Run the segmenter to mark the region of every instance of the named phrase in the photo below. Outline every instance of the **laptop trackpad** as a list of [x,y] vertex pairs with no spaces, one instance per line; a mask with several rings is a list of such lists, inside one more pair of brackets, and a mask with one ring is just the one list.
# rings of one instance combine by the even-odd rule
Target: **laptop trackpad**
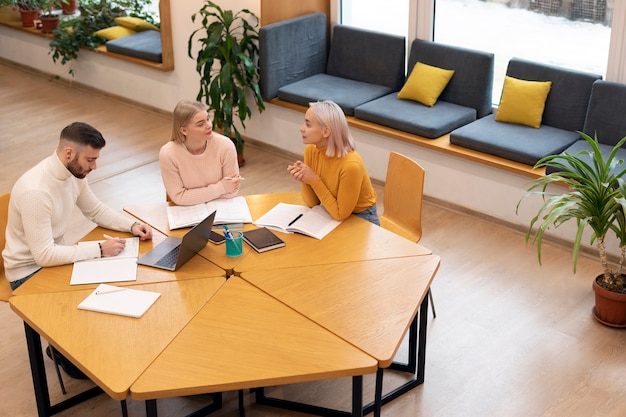
[[150,264],[154,264],[173,249],[181,244],[182,238],[173,236],[169,236],[150,251],[137,260],[142,264],[146,263]]

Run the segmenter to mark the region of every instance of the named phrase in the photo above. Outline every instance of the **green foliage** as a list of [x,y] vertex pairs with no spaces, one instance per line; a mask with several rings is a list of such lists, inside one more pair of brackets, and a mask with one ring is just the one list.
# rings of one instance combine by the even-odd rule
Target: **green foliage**
[[[156,25],[158,25],[153,16],[144,10],[144,6],[151,4],[153,0],[119,0],[115,1],[105,0],[81,0],[79,4],[80,16],[70,19],[61,21],[59,27],[53,31],[50,45],[50,53],[54,62],[60,61],[62,65],[70,63],[77,58],[81,48],[93,50],[106,42],[104,38],[94,35],[95,31],[116,25],[114,18],[121,16],[129,16],[138,17]],[[74,70],[70,67],[69,74],[74,76]]]
[[204,101],[212,112],[215,126],[223,130],[225,135],[232,138],[241,153],[243,146],[243,141],[234,121],[237,116],[245,130],[244,121],[252,115],[246,94],[248,90],[252,92],[256,106],[260,112],[265,109],[259,86],[258,53],[258,17],[247,9],[234,13],[230,10],[224,10],[216,4],[207,0],[202,8],[192,16],[192,23],[201,18],[201,28],[194,31],[188,41],[188,56],[193,59],[194,40],[201,44],[196,57],[196,69],[200,76],[200,89],[197,97],[197,101]]
[[[556,227],[570,220],[574,220],[578,226],[573,246],[573,262],[575,271],[584,230],[587,225],[592,230],[591,244],[596,242],[603,271],[603,280],[600,285],[612,291],[621,292],[625,290],[622,268],[626,251],[626,186],[622,178],[626,171],[622,166],[624,162],[616,157],[617,150],[626,142],[626,137],[620,140],[612,150],[608,157],[604,157],[598,145],[597,139],[579,132],[591,147],[592,151],[583,151],[573,154],[552,155],[539,160],[535,167],[555,166],[559,170],[534,181],[525,196],[540,195],[544,202],[536,216],[531,219],[529,230],[526,234],[526,241],[532,239],[537,245],[539,263],[541,260],[541,246],[545,232],[551,227]],[[605,246],[605,238],[610,233],[614,233],[618,239],[622,255],[618,266],[615,270],[609,267]],[[570,190],[561,194],[554,194],[546,189],[550,184],[565,185]]]
[[0,0],[0,6],[12,6],[16,7],[20,10],[41,10],[48,2],[48,0]]

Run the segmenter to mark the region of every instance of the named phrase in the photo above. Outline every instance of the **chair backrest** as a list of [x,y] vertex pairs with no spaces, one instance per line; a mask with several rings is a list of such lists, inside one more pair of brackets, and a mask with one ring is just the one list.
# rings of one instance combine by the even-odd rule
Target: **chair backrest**
[[579,131],[583,129],[593,83],[603,77],[598,74],[594,74],[517,58],[512,58],[508,63],[506,75],[516,78],[531,81],[551,81],[552,85],[546,101],[541,124],[571,131]]
[[382,227],[414,242],[418,242],[421,238],[422,233],[421,218],[425,171],[418,163],[399,153],[391,152],[389,159],[384,190],[384,211],[380,218],[380,222]]
[[494,54],[482,51],[458,47],[430,41],[415,39],[411,45],[407,74],[410,75],[413,68],[417,62],[455,71],[454,75],[440,96],[440,100],[466,107],[475,108],[478,119],[492,113],[492,97],[494,70]]
[[[10,192],[1,196],[0,197],[0,252],[4,249],[6,242],[6,237],[5,233],[8,219],[8,208],[10,196]],[[12,291],[4,273],[4,263],[0,256],[0,301],[7,301],[12,295]]]
[[626,102],[626,84],[599,80],[593,84],[587,113],[583,130],[587,134],[593,137],[597,134],[599,142],[614,147],[626,134],[626,118],[623,117],[623,103]]
[[387,87],[394,91],[399,91],[404,83],[406,68],[405,56],[406,52],[406,38],[401,36],[338,24],[333,29],[326,70],[328,75],[344,78]]
[[325,71],[327,63],[327,19],[325,13],[316,12],[266,25],[259,29],[259,61],[261,94],[264,100],[269,100],[276,97],[279,89],[284,86]]

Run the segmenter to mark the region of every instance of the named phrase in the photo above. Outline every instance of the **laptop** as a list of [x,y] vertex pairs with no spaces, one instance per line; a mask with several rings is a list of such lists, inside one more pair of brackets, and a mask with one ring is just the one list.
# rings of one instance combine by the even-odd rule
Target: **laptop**
[[210,236],[216,212],[215,211],[186,233],[182,238],[173,236],[169,236],[150,251],[137,260],[137,264],[163,269],[171,271],[175,271],[183,265],[206,245]]

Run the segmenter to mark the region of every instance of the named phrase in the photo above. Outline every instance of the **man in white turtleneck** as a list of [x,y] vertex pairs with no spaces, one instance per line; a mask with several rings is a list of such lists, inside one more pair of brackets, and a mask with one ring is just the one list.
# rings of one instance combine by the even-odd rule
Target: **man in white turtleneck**
[[64,128],[61,133],[58,147],[54,153],[26,172],[16,182],[11,192],[6,233],[6,245],[3,253],[5,273],[14,290],[43,267],[67,264],[86,259],[117,255],[124,249],[125,239],[109,239],[100,244],[96,242],[89,245],[66,244],[63,240],[75,207],[79,208],[86,217],[98,225],[113,230],[130,232],[144,240],[153,237],[150,226],[135,221],[118,210],[108,207],[95,196],[85,178],[95,167],[100,151],[106,144],[100,132],[86,123],[76,122]]

